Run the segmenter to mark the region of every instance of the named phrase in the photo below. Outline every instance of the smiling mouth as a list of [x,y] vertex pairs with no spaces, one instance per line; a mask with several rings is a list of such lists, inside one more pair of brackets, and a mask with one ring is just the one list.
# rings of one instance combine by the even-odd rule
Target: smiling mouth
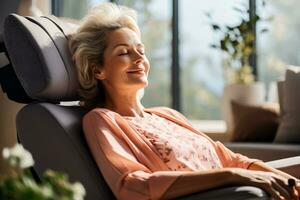
[[126,73],[135,74],[144,74],[145,73],[144,70],[131,70],[133,71],[129,71]]

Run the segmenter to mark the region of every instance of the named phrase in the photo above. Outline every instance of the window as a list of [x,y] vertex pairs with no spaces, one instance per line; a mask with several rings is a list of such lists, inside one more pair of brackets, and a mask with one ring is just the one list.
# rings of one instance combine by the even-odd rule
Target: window
[[248,0],[241,1],[239,0],[221,0],[217,1],[195,0],[181,0],[179,7],[179,13],[180,17],[179,22],[180,37],[181,75],[182,101],[182,110],[185,115],[191,119],[206,119],[210,120],[215,119],[222,119],[221,104],[224,84],[222,62],[222,56],[220,51],[211,48],[210,45],[216,41],[218,35],[211,29],[206,13],[210,13],[214,21],[220,24],[229,25],[239,22],[241,17],[239,15],[233,8],[235,6],[241,5],[241,3],[248,5]]
[[97,4],[97,3],[106,2],[105,0],[52,0],[52,13],[57,16],[62,17],[64,17],[78,20],[84,17],[86,14],[89,8]]
[[[299,35],[300,29],[300,14],[297,8],[300,6],[300,2],[296,0],[288,0],[284,1],[276,0],[268,1],[267,5],[262,11],[260,3],[257,6],[257,12],[260,12],[262,16],[268,17],[272,15],[273,19],[267,23],[258,24],[258,34],[261,29],[266,27],[268,28],[268,32],[258,35],[257,40],[257,47],[259,79],[265,83],[267,87],[271,89],[272,84],[279,79],[283,79],[284,72],[287,65],[300,65],[300,39]],[[272,95],[269,99],[272,100]]]

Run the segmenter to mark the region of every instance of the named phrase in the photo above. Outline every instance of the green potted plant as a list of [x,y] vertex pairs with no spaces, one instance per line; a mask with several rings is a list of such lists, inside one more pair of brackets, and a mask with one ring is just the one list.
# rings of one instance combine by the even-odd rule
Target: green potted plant
[[[225,78],[228,83],[249,84],[254,82],[255,80],[252,69],[252,67],[249,62],[250,55],[254,52],[255,48],[254,44],[255,36],[252,25],[261,21],[267,21],[271,19],[264,19],[259,16],[256,13],[254,17],[249,17],[249,8],[245,5],[241,3],[241,7],[233,7],[233,9],[240,14],[241,18],[239,23],[232,25],[221,25],[214,22],[213,21],[212,17],[209,13],[205,13],[210,21],[210,25],[214,32],[220,34],[219,40],[215,43],[210,45],[211,47],[222,51],[223,59],[223,65],[225,74]],[[259,34],[266,32],[268,30],[265,28],[260,30]],[[265,1],[261,0],[262,6],[263,7],[267,6],[266,5]]]
[[51,170],[47,170],[42,176],[40,182],[36,182],[32,176],[29,168],[33,166],[34,162],[32,156],[28,151],[24,149],[22,145],[17,144],[11,148],[4,148],[2,153],[4,158],[14,170],[14,173],[9,176],[6,176],[0,179],[0,199],[19,200],[55,200],[59,199],[64,200],[83,200],[85,195],[85,190],[82,184],[78,182],[74,183],[69,183],[67,175],[60,172],[56,172]]
[[[264,19],[257,15],[250,17],[249,12],[249,6],[242,4],[240,7],[234,7],[233,9],[240,14],[241,17],[239,23],[232,25],[221,25],[213,22],[212,16],[208,13],[206,14],[210,21],[210,25],[214,32],[218,33],[220,37],[211,47],[222,52],[224,73],[225,83],[226,81],[223,97],[223,111],[224,119],[227,125],[227,131],[231,133],[234,127],[231,111],[231,101],[237,101],[241,103],[253,105],[263,103],[265,99],[265,89],[263,84],[255,81],[255,79],[252,68],[249,61],[250,56],[255,50],[254,42],[255,40],[255,35],[253,31],[252,25],[261,21],[267,21],[271,19]],[[266,4],[264,0],[259,2],[263,5],[260,7],[264,8]],[[258,34],[264,33],[268,29],[262,29]]]

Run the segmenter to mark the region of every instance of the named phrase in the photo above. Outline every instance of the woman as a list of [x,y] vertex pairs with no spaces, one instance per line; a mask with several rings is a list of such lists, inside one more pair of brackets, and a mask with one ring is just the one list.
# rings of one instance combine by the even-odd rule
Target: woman
[[77,32],[73,35],[70,41],[70,47],[77,67],[81,90],[82,102],[85,106],[93,108],[83,119],[84,133],[95,160],[103,175],[116,197],[120,199],[157,199],[172,198],[221,186],[234,185],[249,185],[259,187],[263,189],[276,199],[298,199],[299,186],[288,186],[288,179],[296,179],[290,175],[267,166],[263,162],[234,153],[218,142],[213,141],[202,133],[195,130],[184,116],[174,110],[162,107],[147,109],[142,106],[138,92],[149,84],[147,78],[150,66],[144,51],[139,29],[136,22],[136,12],[126,7],[106,3],[98,6],[91,11],[83,21]]

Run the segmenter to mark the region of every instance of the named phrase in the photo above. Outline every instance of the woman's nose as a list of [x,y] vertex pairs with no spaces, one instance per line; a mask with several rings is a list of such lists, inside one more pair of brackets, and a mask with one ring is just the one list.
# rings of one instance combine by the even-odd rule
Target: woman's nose
[[143,61],[143,55],[137,51],[135,51],[134,56],[134,63],[137,64]]

